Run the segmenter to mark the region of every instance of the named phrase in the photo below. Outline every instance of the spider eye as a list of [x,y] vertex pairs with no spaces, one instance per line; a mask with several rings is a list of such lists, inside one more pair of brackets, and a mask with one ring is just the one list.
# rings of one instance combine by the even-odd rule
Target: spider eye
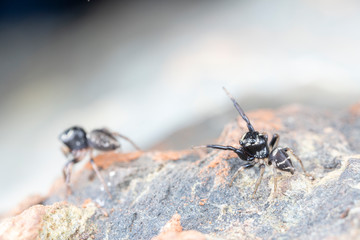
[[62,141],[66,141],[72,138],[74,134],[74,132],[72,129],[68,131],[63,133],[60,137]]

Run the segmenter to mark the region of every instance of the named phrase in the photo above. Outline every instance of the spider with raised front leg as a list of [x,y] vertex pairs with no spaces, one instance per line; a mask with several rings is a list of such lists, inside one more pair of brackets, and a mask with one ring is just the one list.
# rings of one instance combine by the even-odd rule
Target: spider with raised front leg
[[71,189],[70,182],[72,166],[77,163],[84,159],[86,156],[90,155],[90,163],[96,174],[110,198],[112,198],[112,196],[104,180],[100,174],[99,170],[96,164],[93,159],[93,150],[107,151],[111,151],[120,148],[120,143],[117,138],[122,138],[130,142],[137,150],[141,150],[135,143],[128,138],[120,134],[109,130],[105,128],[92,130],[92,131],[88,133],[82,128],[77,126],[74,126],[67,129],[60,134],[59,138],[63,143],[65,145],[62,149],[64,155],[68,158],[68,162],[64,165],[63,171],[64,179],[67,187],[67,191],[66,196],[70,195],[72,191]]
[[202,147],[224,150],[229,150],[235,152],[241,160],[247,161],[246,163],[239,168],[233,176],[229,184],[230,188],[231,187],[236,177],[245,169],[253,167],[259,163],[260,174],[255,184],[255,188],[252,196],[254,197],[261,182],[264,174],[266,165],[273,166],[274,194],[276,194],[277,186],[277,181],[276,177],[277,173],[277,169],[283,171],[289,172],[293,175],[295,171],[291,159],[296,160],[300,163],[302,169],[306,176],[313,178],[311,175],[306,172],[302,162],[293,152],[290,148],[282,148],[278,147],[279,140],[280,138],[278,134],[274,134],[268,145],[268,137],[267,133],[260,133],[254,129],[250,121],[241,107],[225,88],[223,87],[224,90],[231,100],[242,118],[246,122],[248,130],[242,137],[239,142],[241,146],[239,149],[232,146],[212,145],[199,146]]

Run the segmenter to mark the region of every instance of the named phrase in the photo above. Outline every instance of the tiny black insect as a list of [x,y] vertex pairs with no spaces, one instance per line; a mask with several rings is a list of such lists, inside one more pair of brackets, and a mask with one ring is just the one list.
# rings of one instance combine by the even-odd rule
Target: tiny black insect
[[230,181],[229,185],[231,187],[236,177],[245,169],[253,167],[257,164],[259,164],[260,174],[255,184],[255,189],[252,196],[254,197],[263,177],[265,169],[265,165],[273,165],[274,191],[275,195],[277,188],[276,169],[294,174],[295,170],[292,163],[291,159],[296,159],[300,164],[306,176],[312,177],[310,174],[306,173],[302,162],[293,152],[290,148],[282,148],[278,147],[279,140],[280,138],[278,134],[274,134],[269,144],[268,143],[268,137],[267,133],[260,133],[254,129],[248,118],[241,107],[225,88],[223,88],[226,93],[245,122],[249,131],[243,135],[239,142],[241,146],[239,149],[232,146],[212,145],[200,146],[203,147],[224,150],[229,150],[235,152],[241,160],[247,161],[246,163],[239,168]]
[[103,179],[100,174],[99,170],[93,159],[93,150],[107,151],[111,151],[120,148],[120,144],[117,138],[122,138],[130,142],[137,150],[141,150],[135,143],[128,138],[118,133],[112,132],[105,128],[93,130],[87,134],[83,128],[76,126],[74,126],[67,129],[59,135],[59,139],[62,141],[65,146],[61,149],[68,160],[63,169],[63,173],[67,188],[67,195],[71,194],[71,189],[70,182],[72,166],[77,163],[84,159],[86,156],[90,155],[90,163],[96,174],[102,183],[108,195],[112,198],[112,197]]

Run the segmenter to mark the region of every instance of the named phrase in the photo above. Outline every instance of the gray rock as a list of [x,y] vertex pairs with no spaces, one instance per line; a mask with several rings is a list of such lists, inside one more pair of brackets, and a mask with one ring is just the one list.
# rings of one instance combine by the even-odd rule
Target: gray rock
[[[95,239],[150,239],[159,234],[162,227],[177,213],[181,215],[181,224],[184,230],[196,230],[204,234],[207,239],[354,239],[360,239],[360,146],[360,118],[349,111],[333,112],[296,106],[288,106],[275,111],[261,110],[249,113],[248,116],[256,129],[268,132],[270,136],[275,132],[280,134],[280,146],[292,148],[302,160],[307,171],[316,177],[314,181],[304,175],[298,163],[294,163],[296,171],[294,175],[282,172],[278,174],[278,185],[277,198],[273,198],[273,181],[271,168],[267,167],[264,177],[255,197],[251,197],[259,172],[258,168],[248,169],[238,176],[231,188],[227,184],[232,175],[243,162],[230,152],[212,150],[207,152],[197,151],[180,152],[178,161],[172,153],[165,154],[149,152],[130,162],[116,162],[100,172],[108,183],[113,197],[112,201],[102,189],[101,184],[89,169],[84,169],[73,181],[73,193],[67,201],[80,206],[84,200],[89,198],[100,206],[97,212],[91,219],[98,229]],[[238,146],[238,140],[245,131],[245,125],[239,120],[227,125],[218,140],[219,144]],[[50,204],[64,199],[65,188],[61,188],[44,202]]]

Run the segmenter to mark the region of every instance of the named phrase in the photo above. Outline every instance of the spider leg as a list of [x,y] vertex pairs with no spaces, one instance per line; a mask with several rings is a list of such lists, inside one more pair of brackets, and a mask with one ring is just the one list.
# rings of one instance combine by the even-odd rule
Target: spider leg
[[124,139],[130,143],[136,150],[141,151],[142,151],[132,140],[125,136],[116,132],[113,132],[112,134],[117,137],[123,138]]
[[111,200],[112,198],[112,196],[104,180],[101,175],[99,170],[96,164],[93,159],[92,152],[90,154],[90,163],[96,174],[99,179],[103,185],[105,190],[109,196],[110,198]]
[[258,188],[262,180],[264,174],[265,168],[265,164],[262,164],[259,166],[260,170],[260,174],[257,180],[255,185],[255,189],[252,195],[253,199],[254,198]]
[[274,198],[278,197],[277,196],[277,170],[275,166],[273,164],[273,175],[274,189],[273,188],[274,194]]
[[290,158],[295,159],[299,162],[303,171],[305,175],[313,180],[315,179],[314,176],[306,172],[306,171],[302,162],[300,158],[293,153],[293,150],[287,147],[288,148],[284,148],[284,151],[288,153],[290,157]]
[[233,103],[234,107],[236,108],[238,112],[246,123],[247,123],[247,126],[250,132],[254,132],[255,131],[253,126],[251,125],[250,121],[243,110],[240,106],[236,101],[233,96],[229,93],[225,87],[223,87],[223,89],[226,93]]
[[210,148],[224,150],[229,150],[234,151],[238,150],[236,148],[231,146],[215,145],[207,145],[204,147]]
[[235,179],[244,169],[253,167],[255,165],[252,163],[248,163],[244,165],[239,168],[233,176],[229,184],[229,187],[231,187]]
[[273,149],[277,148],[280,138],[278,134],[274,134],[269,144],[269,149],[270,153]]
[[241,148],[237,149],[237,148],[231,146],[213,145],[206,145],[207,148],[210,148],[222,150],[229,150],[235,152],[239,157],[241,159],[245,161],[251,161],[255,158],[250,156]]
[[77,164],[77,159],[74,158],[74,159],[69,160],[65,165],[63,169],[63,174],[64,180],[66,184],[67,191],[66,193],[66,197],[72,193],[70,182],[71,178],[72,167],[76,162]]

